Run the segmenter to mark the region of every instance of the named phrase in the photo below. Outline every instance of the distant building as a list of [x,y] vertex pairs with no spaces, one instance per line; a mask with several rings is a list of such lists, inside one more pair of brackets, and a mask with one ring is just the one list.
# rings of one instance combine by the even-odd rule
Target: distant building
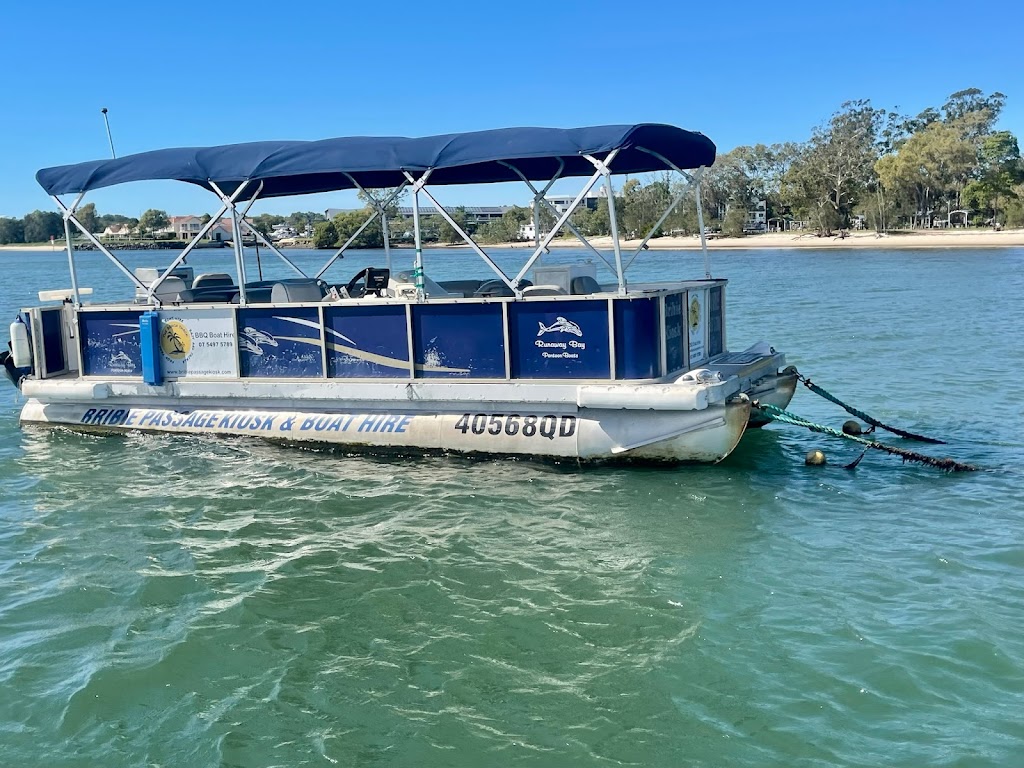
[[766,200],[757,200],[752,207],[747,210],[744,225],[744,230],[751,232],[762,232],[767,230],[767,209]]
[[101,235],[104,238],[116,240],[121,240],[130,238],[134,231],[130,224],[111,224],[104,229]]
[[[171,234],[175,239],[184,240],[192,240],[204,226],[201,217],[190,215],[169,217],[170,224],[155,234]],[[217,241],[232,240],[233,227],[231,219],[223,218],[216,222],[206,234],[205,239]]]

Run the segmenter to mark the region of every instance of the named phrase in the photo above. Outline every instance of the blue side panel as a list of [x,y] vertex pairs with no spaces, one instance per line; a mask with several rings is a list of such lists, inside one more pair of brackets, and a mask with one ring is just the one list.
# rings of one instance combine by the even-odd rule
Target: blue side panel
[[614,301],[615,323],[616,374],[618,379],[640,379],[655,378],[659,376],[660,362],[659,338],[660,334],[658,299],[649,298],[632,300],[618,300]]
[[710,358],[724,352],[723,295],[723,286],[713,286],[709,292],[709,346],[708,353]]
[[66,366],[63,343],[62,312],[60,308],[42,310],[40,318],[42,330],[45,365],[48,373],[55,373],[63,370]]
[[388,305],[341,306],[325,308],[325,318],[327,345],[328,375],[337,378],[359,377],[376,378],[408,378],[410,374],[406,313],[404,306]]
[[480,378],[505,378],[505,364],[502,311],[500,304],[430,304],[413,306],[413,345],[417,376],[427,378],[461,377]]
[[243,308],[238,310],[238,330],[240,373],[242,377],[316,378],[323,376],[320,324],[316,308]]
[[160,385],[163,381],[161,366],[160,335],[160,323],[159,314],[154,311],[146,311],[140,317],[140,345],[143,381],[150,385]]
[[82,312],[78,314],[82,354],[82,374],[90,376],[140,376],[142,366],[139,335],[140,311],[113,311],[109,312]]
[[683,293],[668,295],[665,300],[665,316],[666,360],[667,374],[684,369],[685,361],[684,349],[685,341],[683,330]]
[[538,378],[542,379],[573,378],[606,378],[610,376],[608,308],[606,300],[582,300],[574,301],[513,302],[509,304],[512,374],[513,378]]

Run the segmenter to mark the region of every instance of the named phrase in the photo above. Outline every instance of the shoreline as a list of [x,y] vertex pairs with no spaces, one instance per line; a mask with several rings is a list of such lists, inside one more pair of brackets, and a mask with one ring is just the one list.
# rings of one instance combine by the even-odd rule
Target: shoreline
[[[905,233],[877,234],[873,232],[855,232],[842,237],[818,237],[812,233],[796,234],[790,232],[770,233],[737,237],[713,237],[707,240],[708,250],[753,249],[842,249],[875,248],[879,249],[1024,247],[1024,228],[999,231],[990,230],[972,231],[924,231]],[[647,248],[651,250],[699,250],[701,246],[699,238],[694,235],[683,237],[660,237],[647,242]],[[0,251],[29,252],[63,251],[63,246],[0,244]],[[550,244],[549,248],[578,248],[582,245],[574,238],[559,238]],[[491,248],[533,249],[533,243],[512,242],[488,245]],[[612,249],[610,236],[601,236],[590,239],[593,246],[600,249]],[[620,240],[623,250],[634,250],[640,246],[641,240]],[[425,249],[435,248],[470,247],[464,244],[425,246]]]

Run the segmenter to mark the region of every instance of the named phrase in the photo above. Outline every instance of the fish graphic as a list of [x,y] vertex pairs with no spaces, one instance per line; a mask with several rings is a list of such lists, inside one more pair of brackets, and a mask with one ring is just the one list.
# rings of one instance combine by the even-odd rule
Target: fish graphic
[[255,355],[264,355],[263,351],[260,346],[244,336],[240,340],[240,345],[243,350]]
[[580,337],[584,336],[579,326],[575,323],[560,316],[549,326],[545,326],[542,322],[539,322],[539,330],[537,336],[541,336],[549,332],[560,332],[569,333]]
[[121,351],[110,356],[109,363],[110,368],[124,368],[128,370],[134,370],[135,364],[125,352]]
[[278,346],[277,340],[272,336],[266,333],[251,327],[245,327],[241,333],[247,337],[256,345],[265,344],[272,346]]

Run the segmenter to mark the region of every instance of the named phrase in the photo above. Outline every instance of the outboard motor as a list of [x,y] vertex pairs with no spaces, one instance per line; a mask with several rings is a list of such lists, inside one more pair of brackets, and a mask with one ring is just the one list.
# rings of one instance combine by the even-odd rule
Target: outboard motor
[[31,347],[27,327],[20,315],[11,325],[10,330],[11,339],[9,343],[10,351],[0,352],[0,362],[3,366],[5,373],[15,386],[20,387],[21,380],[32,373],[32,360]]

